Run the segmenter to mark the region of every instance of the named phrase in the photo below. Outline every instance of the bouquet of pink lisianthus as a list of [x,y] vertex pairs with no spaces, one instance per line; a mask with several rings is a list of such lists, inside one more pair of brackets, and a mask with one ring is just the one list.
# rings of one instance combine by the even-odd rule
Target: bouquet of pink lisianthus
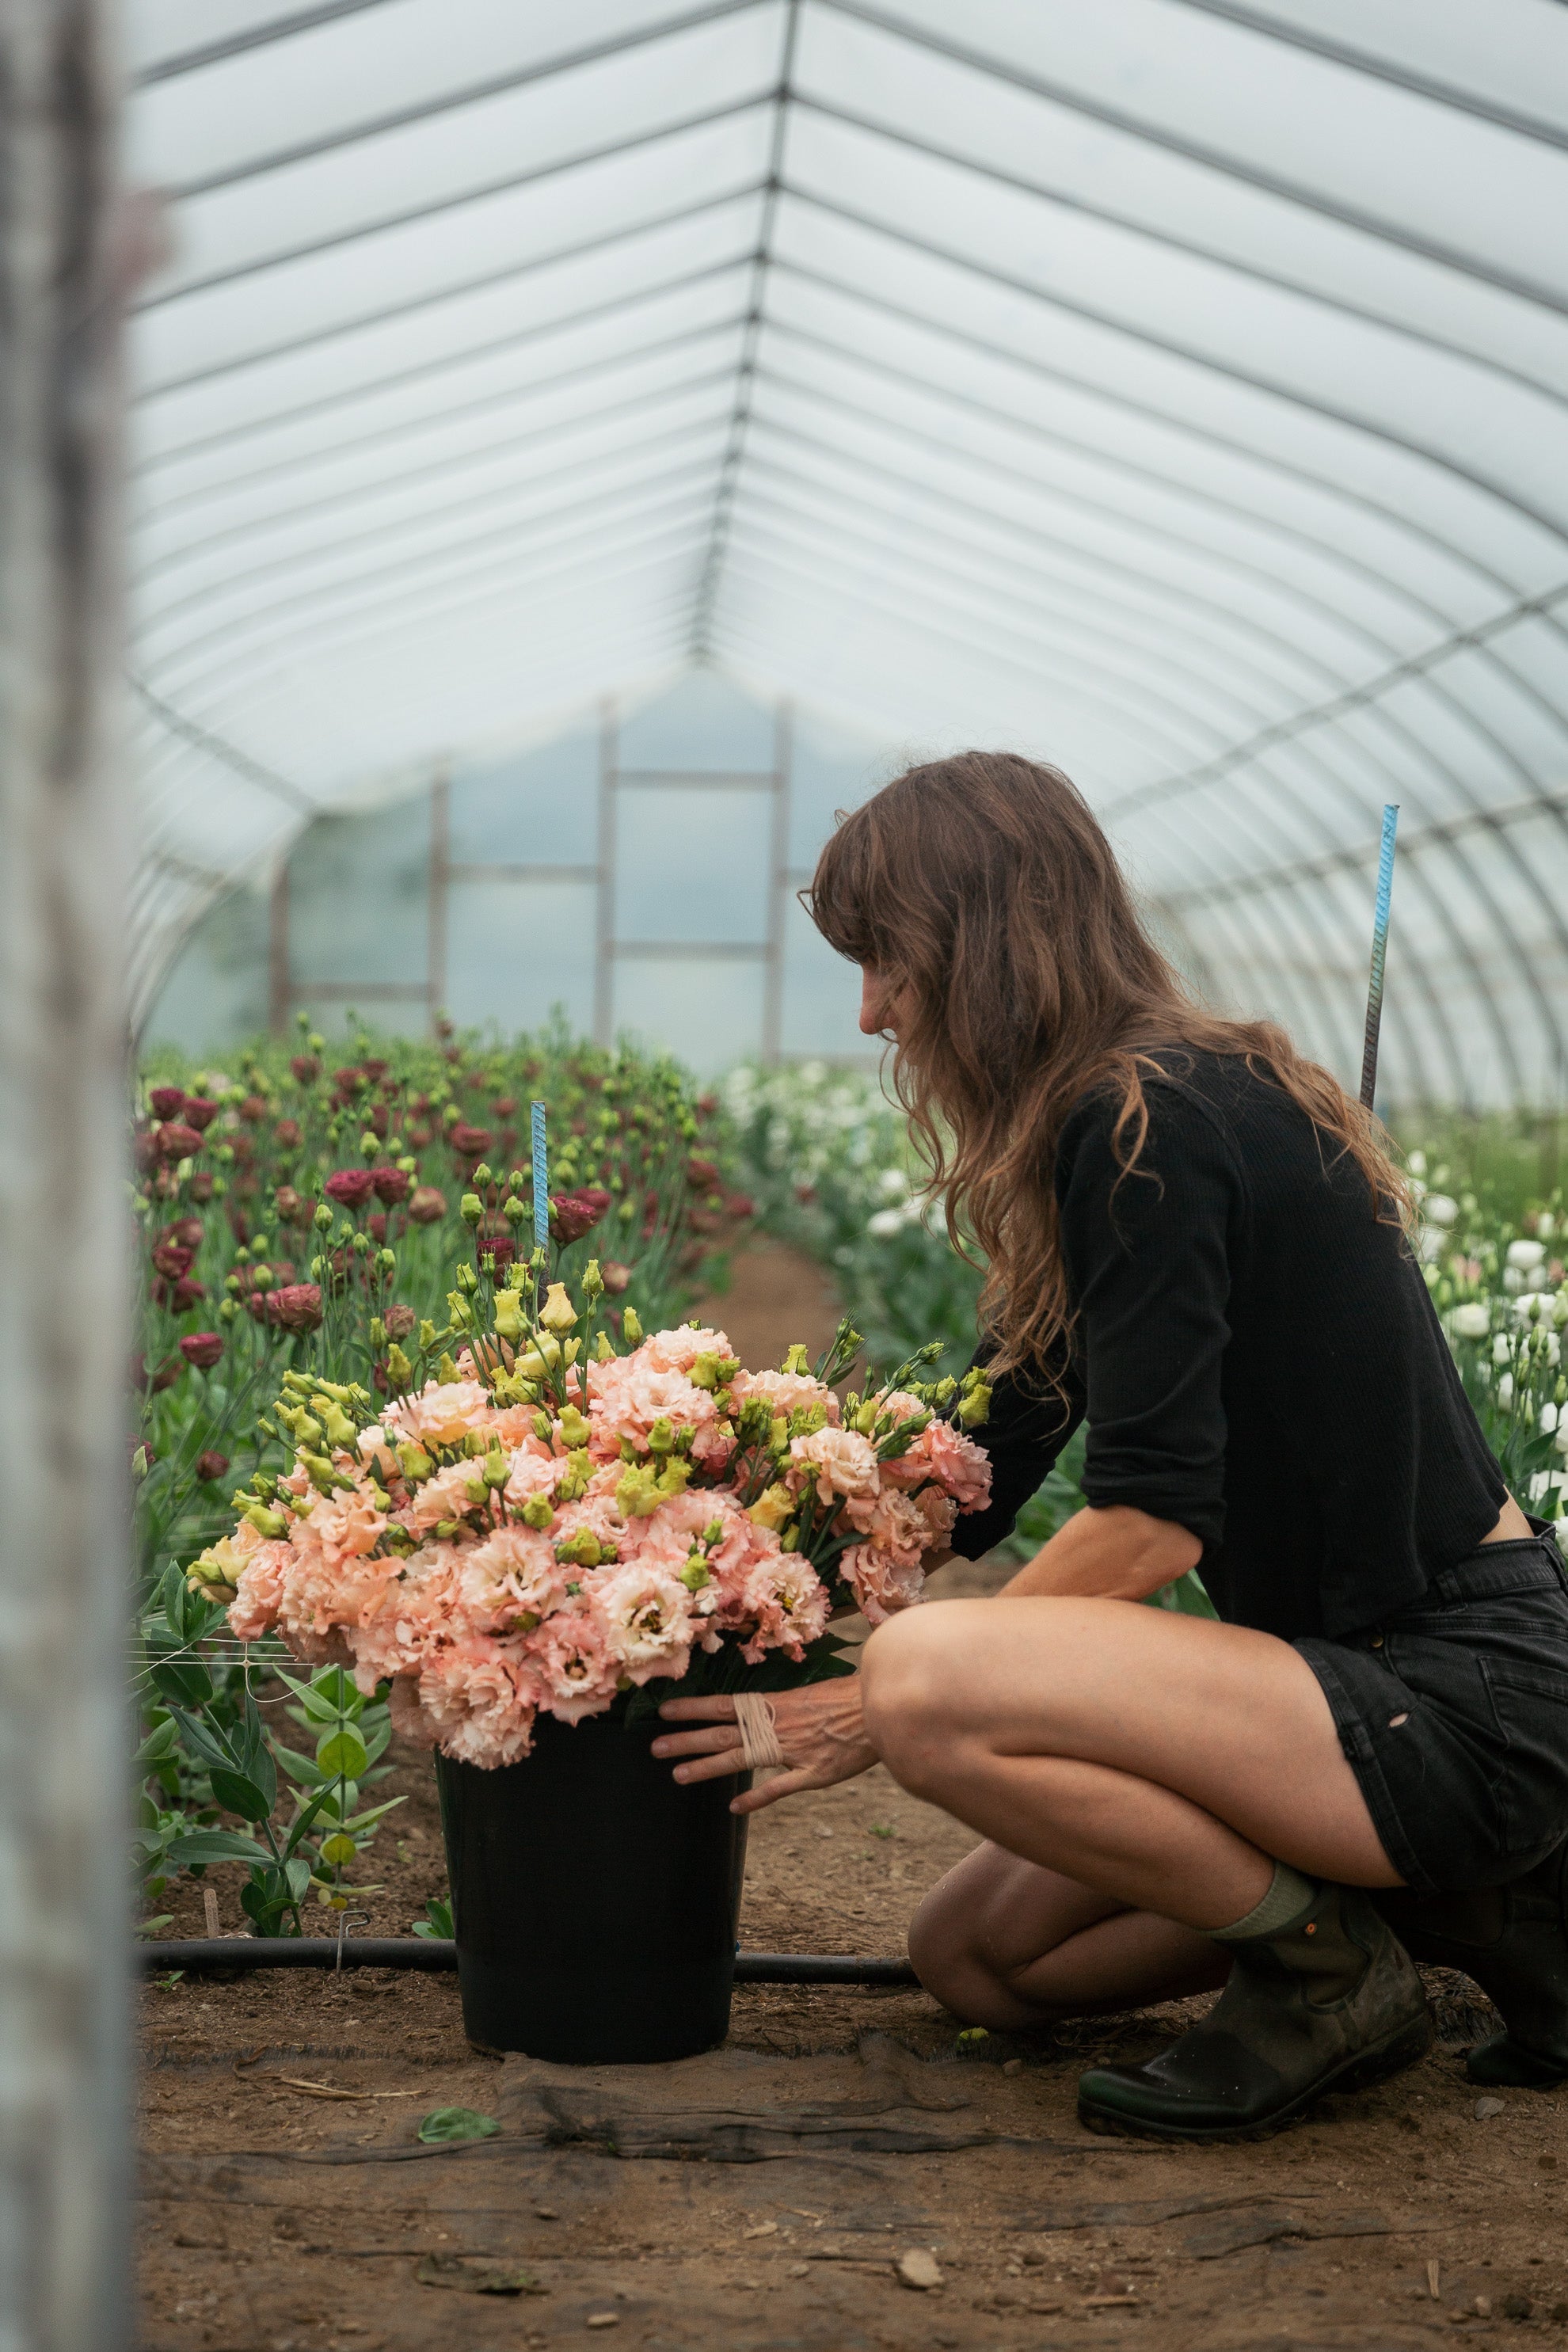
[[[926,1555],[943,1547],[956,1517],[988,1501],[990,1468],[984,1452],[939,1413],[957,1391],[916,1377],[938,1350],[921,1350],[883,1382],[841,1402],[833,1388],[861,1344],[847,1325],[815,1373],[796,1347],[778,1370],[745,1370],[722,1332],[688,1325],[644,1337],[633,1310],[619,1318],[626,1353],[594,1325],[604,1286],[590,1265],[579,1310],[560,1282],[497,1289],[488,1332],[454,1293],[454,1315],[470,1324],[460,1354],[420,1388],[409,1381],[377,1405],[366,1390],[290,1371],[274,1417],[296,1448],[293,1468],[241,1494],[238,1527],[194,1562],[189,1581],[209,1599],[228,1601],[231,1628],[244,1640],[278,1631],[297,1658],[346,1664],[367,1693],[390,1681],[395,1722],[454,1759],[489,1768],[527,1755],[537,1714],[576,1723],[656,1680],[690,1691],[770,1686],[845,1670],[826,1629],[835,1610],[858,1608],[874,1622],[920,1598]],[[985,1391],[972,1374],[958,1403],[970,1425],[984,1417]]]

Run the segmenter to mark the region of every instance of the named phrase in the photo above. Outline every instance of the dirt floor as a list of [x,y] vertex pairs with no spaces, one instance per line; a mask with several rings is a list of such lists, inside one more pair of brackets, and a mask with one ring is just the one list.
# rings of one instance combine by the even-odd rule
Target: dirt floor
[[[1568,2235],[1563,2221],[1568,2094],[1509,2093],[1481,2115],[1461,2054],[1489,2021],[1464,1979],[1432,1975],[1439,2042],[1423,2063],[1380,2090],[1325,2102],[1312,2121],[1262,2147],[1184,2150],[1093,2138],[1076,2124],[1074,2082],[1090,2059],[1150,2055],[1201,2005],[1089,2023],[1036,2040],[960,2042],[958,2021],[920,1991],[741,1988],[724,2050],[672,2067],[573,2070],[479,2054],[465,2041],[454,1978],[352,1969],[154,1982],[142,1991],[141,2345],[144,2352],[469,2352],[585,2344],[609,2330],[651,2352],[857,2352],[863,2347],[1026,2352],[1124,2344],[1153,2352],[1371,2352],[1465,2336],[1568,2339]],[[759,1815],[752,1830],[742,1941],[748,1949],[896,1954],[917,1896],[973,1843],[966,1831],[907,1797],[879,1771]],[[402,1755],[381,1793],[407,1794],[383,1834],[363,1933],[402,1935],[445,1881],[429,1759]],[[814,1267],[773,1248],[741,1259],[721,1318],[749,1360],[831,1328],[832,1305]],[[421,2147],[418,2120],[452,2105],[496,2117],[499,2135],[467,2146]],[[202,1895],[186,1884],[166,1936],[205,1933]],[[900,2262],[933,2257],[938,2284],[906,2284]],[[240,1927],[233,1887],[216,1872],[222,1927]],[[944,1580],[984,1590],[985,1570],[955,1570]]]

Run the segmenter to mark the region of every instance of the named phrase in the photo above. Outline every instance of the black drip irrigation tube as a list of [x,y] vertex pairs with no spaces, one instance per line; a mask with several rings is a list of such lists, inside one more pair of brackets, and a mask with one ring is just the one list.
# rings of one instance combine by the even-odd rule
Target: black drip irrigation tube
[[[456,1972],[457,1945],[450,1940],[412,1937],[242,1937],[147,1942],[135,1947],[138,1959],[144,1973],[247,1970],[264,1968],[326,1969],[395,1968],[427,1972]],[[910,1962],[901,1958],[741,1952],[736,1957],[734,1978],[737,1984],[852,1985],[892,1987],[915,1986],[919,1980]]]

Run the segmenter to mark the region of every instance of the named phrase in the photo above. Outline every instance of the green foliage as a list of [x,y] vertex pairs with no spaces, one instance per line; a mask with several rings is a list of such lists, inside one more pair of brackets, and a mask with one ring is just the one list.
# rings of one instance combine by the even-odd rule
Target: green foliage
[[413,1923],[412,1933],[419,1938],[450,1941],[456,1937],[450,1899],[443,1897],[432,1897],[426,1901],[425,1918]]
[[495,2118],[467,2107],[454,2106],[436,2110],[426,2115],[418,2126],[417,2137],[420,2141],[429,2144],[476,2140],[496,2136],[501,2126]]

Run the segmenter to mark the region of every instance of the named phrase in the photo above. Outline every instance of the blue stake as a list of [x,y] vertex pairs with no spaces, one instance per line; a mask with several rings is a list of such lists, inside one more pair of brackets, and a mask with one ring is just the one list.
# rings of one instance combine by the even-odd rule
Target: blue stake
[[537,1247],[547,1248],[550,1236],[550,1202],[549,1198],[545,1104],[535,1100],[531,1107],[531,1160],[534,1240]]
[[1374,922],[1360,1097],[1362,1103],[1371,1111],[1374,1097],[1398,809],[1398,804],[1384,804],[1374,915]]

